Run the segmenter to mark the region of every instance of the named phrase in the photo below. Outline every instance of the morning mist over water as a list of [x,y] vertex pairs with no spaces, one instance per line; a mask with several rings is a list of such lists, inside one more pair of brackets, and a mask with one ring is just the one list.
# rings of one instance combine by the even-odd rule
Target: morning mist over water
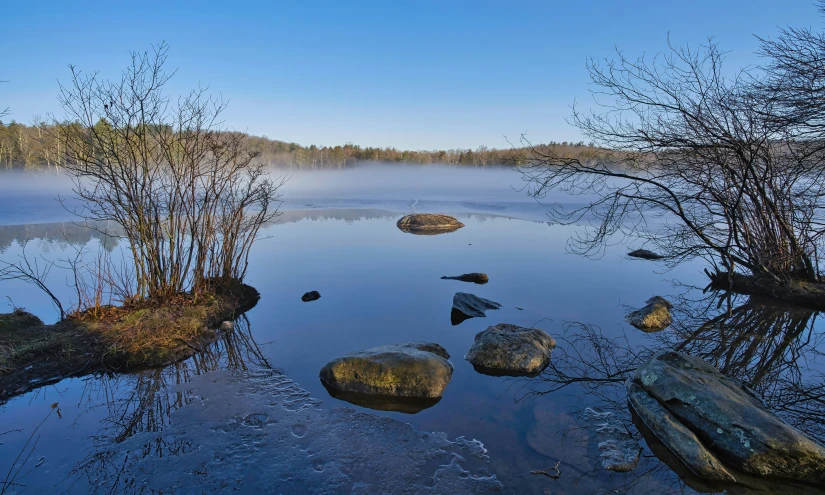
[[[382,209],[397,212],[434,212],[445,208],[451,212],[482,212],[538,221],[546,220],[545,208],[526,194],[521,174],[515,169],[507,167],[479,168],[442,165],[415,165],[372,163],[363,163],[348,168],[329,170],[298,171],[272,168],[269,174],[274,178],[286,178],[288,182],[281,188],[282,210],[361,207]],[[10,225],[78,220],[69,210],[80,205],[72,192],[72,182],[66,175],[48,172],[27,172],[0,171],[0,209],[5,212],[0,219],[0,225]],[[579,202],[583,198],[555,195],[573,204]]]

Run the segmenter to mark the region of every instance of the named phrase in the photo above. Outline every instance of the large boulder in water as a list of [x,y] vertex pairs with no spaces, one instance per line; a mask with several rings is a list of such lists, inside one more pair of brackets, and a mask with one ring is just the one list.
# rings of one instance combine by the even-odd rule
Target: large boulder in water
[[320,372],[320,378],[326,385],[340,391],[371,395],[401,397],[409,397],[433,399],[441,397],[452,376],[453,366],[448,360],[449,355],[445,349],[438,344],[417,342],[381,346],[352,353],[336,359],[324,366]]
[[673,321],[670,312],[672,305],[669,301],[659,296],[654,296],[646,301],[646,306],[640,309],[631,312],[627,314],[626,319],[630,324],[639,329],[648,332],[656,332],[664,329],[671,325]]
[[412,214],[405,216],[398,220],[397,227],[401,230],[408,233],[423,235],[434,235],[444,233],[452,232],[465,226],[453,217],[447,215],[437,214]]
[[542,330],[534,328],[528,328],[506,323],[502,323],[489,327],[476,335],[473,343],[465,356],[466,360],[473,364],[476,370],[486,374],[516,376],[535,376],[545,369],[549,363],[551,353],[556,344],[555,340]]
[[457,325],[469,318],[478,317],[486,317],[486,310],[496,310],[501,308],[501,304],[493,301],[476,296],[472,294],[459,292],[454,295],[451,313],[451,321],[453,325]]
[[725,376],[703,360],[680,353],[670,351],[657,354],[635,371],[635,376],[627,382],[628,401],[631,409],[651,432],[695,474],[703,478],[729,481],[737,478],[722,462],[748,474],[818,484],[825,484],[825,447],[784,422],[769,410],[754,392],[739,382]]

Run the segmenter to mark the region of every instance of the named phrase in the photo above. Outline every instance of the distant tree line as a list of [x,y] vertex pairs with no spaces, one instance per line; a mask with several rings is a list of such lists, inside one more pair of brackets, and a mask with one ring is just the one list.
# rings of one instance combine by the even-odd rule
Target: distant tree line
[[[335,146],[307,146],[256,136],[226,132],[246,140],[246,146],[257,154],[256,162],[278,168],[299,169],[323,169],[348,167],[360,162],[377,162],[423,164],[445,164],[457,166],[484,167],[495,167],[516,165],[526,156],[523,149],[499,149],[480,146],[474,149],[426,150],[412,151],[393,148],[365,147],[349,143]],[[74,134],[82,126],[78,123],[38,122],[35,118],[36,123],[27,125],[12,121],[8,123],[0,122],[0,169],[35,170],[59,170],[64,167],[66,158],[65,137]],[[586,161],[594,158],[600,150],[583,142],[551,142],[541,146],[559,155],[578,158]],[[108,126],[107,122],[102,120],[97,123],[97,127]]]

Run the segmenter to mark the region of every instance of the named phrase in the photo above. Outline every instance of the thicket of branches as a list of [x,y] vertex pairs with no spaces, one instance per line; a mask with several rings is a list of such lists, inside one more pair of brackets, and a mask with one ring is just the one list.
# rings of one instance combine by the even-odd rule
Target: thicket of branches
[[781,284],[793,279],[819,282],[822,268],[823,214],[825,139],[825,78],[825,38],[810,31],[787,29],[775,40],[761,40],[765,65],[731,74],[723,69],[724,54],[713,40],[695,49],[669,45],[668,51],[653,58],[629,58],[619,50],[616,59],[587,62],[597,109],[586,113],[575,109],[571,122],[599,147],[611,150],[592,160],[564,157],[544,149],[532,149],[522,170],[531,194],[542,199],[552,190],[588,195],[586,206],[573,210],[551,204],[550,215],[559,222],[589,221],[591,225],[570,243],[575,252],[597,255],[610,242],[619,239],[642,242],[662,252],[671,265],[698,257],[707,259],[720,274],[741,271]]
[[273,180],[264,166],[255,162],[256,154],[247,147],[244,134],[223,131],[219,117],[226,104],[199,89],[177,99],[168,98],[163,91],[172,74],[163,71],[169,48],[164,44],[149,52],[132,54],[131,63],[118,81],[105,81],[71,67],[71,82],[61,86],[60,100],[69,121],[52,125],[61,132],[56,137],[63,145],[62,164],[74,181],[74,191],[83,201],[83,207],[75,212],[87,221],[113,221],[122,228],[134,261],[137,297],[160,301],[188,290],[196,296],[209,288],[213,281],[243,280],[247,267],[249,251],[262,225],[277,216],[279,182]]

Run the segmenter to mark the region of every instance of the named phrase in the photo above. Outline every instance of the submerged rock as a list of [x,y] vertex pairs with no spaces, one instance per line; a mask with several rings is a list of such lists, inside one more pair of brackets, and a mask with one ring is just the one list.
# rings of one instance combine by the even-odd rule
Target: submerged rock
[[640,309],[631,312],[627,314],[626,319],[630,324],[639,329],[648,332],[655,332],[660,331],[670,326],[673,321],[670,312],[672,305],[669,301],[659,296],[654,296],[646,301],[646,306]]
[[[102,442],[78,468],[80,475],[66,480],[61,487],[83,492],[131,493],[135,486],[150,493],[285,493],[437,495],[441,494],[472,495],[499,492],[503,485],[489,471],[489,459],[481,442],[460,437],[450,441],[444,433],[419,431],[406,423],[345,408],[328,409],[281,373],[271,370],[253,372],[237,370],[206,373],[172,389],[194,399],[170,414],[172,418],[161,430],[138,433],[120,442]],[[119,459],[118,469],[101,469],[98,459]]]
[[409,233],[423,235],[434,235],[444,233],[452,232],[465,226],[453,217],[447,215],[437,214],[412,214],[405,216],[398,220],[397,227],[404,232]]
[[649,260],[656,260],[664,258],[663,256],[651,251],[643,249],[638,249],[628,253],[628,257],[629,256],[636,258],[644,259]]
[[428,398],[432,399],[441,397],[452,376],[453,366],[448,360],[449,354],[440,345],[432,343],[405,343],[377,347],[352,353],[332,361],[323,367],[319,376],[328,386],[343,392],[352,392],[361,394],[400,397]]
[[607,470],[618,472],[630,472],[637,466],[642,450],[638,441],[632,437],[628,430],[612,411],[599,412],[587,407],[584,414],[584,419],[595,423],[595,431],[602,440],[598,445],[602,467]]
[[442,276],[441,279],[444,280],[456,280],[466,282],[470,282],[478,284],[485,284],[489,282],[489,278],[487,274],[481,273],[469,273],[456,276]]
[[725,376],[703,360],[680,353],[670,351],[657,354],[635,371],[635,376],[627,382],[628,400],[631,408],[651,431],[659,439],[697,476],[719,480],[731,480],[735,478],[725,467],[721,461],[749,474],[820,484],[825,483],[825,446],[807,437],[772,413],[752,391],[739,382]]
[[486,317],[485,311],[490,310],[496,310],[501,308],[501,304],[487,299],[481,298],[472,294],[459,292],[454,295],[451,316],[451,321],[453,325],[457,325],[467,319],[475,317]]
[[475,336],[474,342],[464,358],[471,363],[477,371],[487,374],[515,376],[535,376],[545,369],[549,363],[551,353],[556,344],[555,340],[542,330],[534,328],[528,328],[506,323],[503,323],[489,327]]
[[305,293],[301,298],[303,302],[307,302],[314,301],[320,299],[321,295],[318,291],[312,291]]

